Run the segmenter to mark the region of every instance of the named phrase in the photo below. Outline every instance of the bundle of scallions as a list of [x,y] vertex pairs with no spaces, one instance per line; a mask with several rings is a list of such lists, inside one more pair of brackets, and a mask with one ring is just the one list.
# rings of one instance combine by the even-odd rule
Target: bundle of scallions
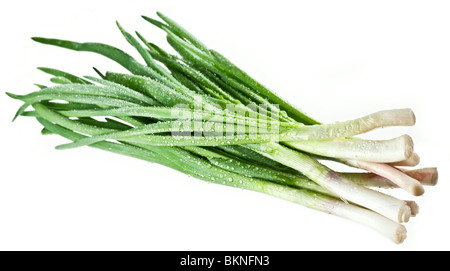
[[[412,167],[418,165],[419,157],[413,150],[413,142],[407,135],[385,140],[360,139],[355,136],[377,128],[393,126],[411,126],[415,124],[415,116],[410,109],[385,110],[352,120],[327,124],[322,124],[305,114],[254,79],[219,53],[210,49],[178,24],[161,13],[157,13],[161,21],[144,16],[145,20],[167,33],[167,41],[178,54],[171,54],[147,40],[140,34],[132,35],[117,24],[124,37],[140,54],[145,64],[139,62],[118,48],[100,43],[82,43],[64,40],[35,37],[34,41],[78,51],[94,52],[121,64],[129,73],[102,72],[96,69],[97,77],[79,77],[57,69],[38,68],[52,76],[53,86],[36,85],[41,89],[26,95],[6,94],[24,103],[15,115],[35,117],[43,126],[42,134],[56,134],[69,139],[69,143],[56,147],[60,149],[88,146],[161,164],[202,180],[260,192],[362,223],[378,231],[399,244],[406,238],[406,230],[403,224],[419,212],[416,202],[396,198],[381,192],[379,188],[401,188],[416,196],[424,194],[423,185],[435,185],[437,181],[437,168],[406,170],[401,166]],[[361,170],[351,173],[336,172],[323,164],[320,160],[333,160]]]

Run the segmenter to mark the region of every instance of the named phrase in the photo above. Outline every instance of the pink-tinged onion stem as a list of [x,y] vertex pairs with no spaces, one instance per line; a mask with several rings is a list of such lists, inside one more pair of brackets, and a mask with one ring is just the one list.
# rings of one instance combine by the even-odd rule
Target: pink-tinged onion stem
[[345,163],[351,166],[369,171],[376,174],[386,178],[394,183],[401,188],[415,196],[419,196],[424,193],[424,189],[421,183],[417,180],[409,176],[396,168],[386,164],[362,161],[352,160],[345,160]]
[[[398,188],[398,186],[387,178],[381,176],[374,173],[368,172],[361,173],[359,172],[344,172],[340,174],[342,174],[347,178],[352,181],[356,183],[367,187],[390,188]],[[423,185],[432,186],[437,185],[438,173],[436,168],[420,168],[422,169],[408,170],[402,170],[405,174],[419,181]]]
[[436,167],[429,167],[431,168],[426,168],[411,170],[404,170],[403,172],[409,176],[417,180],[423,185],[434,186],[437,184],[438,180],[438,171]]

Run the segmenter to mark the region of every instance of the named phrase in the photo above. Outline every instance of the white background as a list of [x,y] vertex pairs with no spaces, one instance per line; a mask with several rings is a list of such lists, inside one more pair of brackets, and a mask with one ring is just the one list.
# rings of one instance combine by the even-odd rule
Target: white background
[[[101,70],[123,71],[121,67],[95,54],[80,53],[34,43],[29,37],[40,36],[82,41],[95,41],[113,44],[137,56],[133,50],[124,40],[114,24],[117,19],[128,31],[139,30],[149,40],[168,48],[164,34],[141,19],[140,15],[156,16],[158,10],[178,21],[210,47],[219,51],[267,86],[321,121],[330,122],[354,118],[383,109],[410,107],[416,113],[417,123],[415,127],[387,128],[367,134],[366,138],[388,138],[407,133],[413,136],[422,167],[437,166],[441,172],[437,187],[427,187],[424,195],[415,199],[421,207],[421,213],[406,224],[409,238],[401,245],[397,245],[370,229],[355,223],[261,194],[202,182],[161,166],[85,147],[57,152],[53,147],[66,141],[56,136],[41,136],[39,126],[34,119],[20,118],[14,123],[10,121],[20,104],[1,93],[0,100],[1,145],[0,182],[0,249],[6,250],[450,250],[449,185],[449,144],[450,38],[450,7],[448,1],[157,1],[16,1],[0,3],[1,44],[0,57],[1,90],[23,95],[37,88],[32,83],[47,84],[49,77],[34,68],[39,66],[59,68],[79,75],[94,75],[93,65]],[[413,199],[406,192],[398,191],[394,195],[406,199]]]

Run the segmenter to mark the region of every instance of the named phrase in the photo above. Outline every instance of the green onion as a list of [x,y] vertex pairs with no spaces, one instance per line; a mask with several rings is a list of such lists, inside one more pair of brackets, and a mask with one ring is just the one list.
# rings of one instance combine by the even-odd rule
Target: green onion
[[[147,40],[141,33],[136,33],[137,38],[116,22],[121,34],[143,59],[141,63],[125,52],[113,46],[100,43],[82,43],[64,40],[34,37],[34,41],[77,51],[93,52],[105,56],[126,68],[131,73],[101,72],[94,68],[100,78],[89,76],[81,77],[53,68],[38,69],[53,76],[50,80],[55,86],[36,84],[40,90],[24,95],[6,94],[22,103],[14,118],[21,116],[35,117],[43,126],[42,134],[57,134],[71,141],[56,147],[60,149],[88,146],[163,165],[208,182],[256,191],[359,222],[375,229],[399,244],[406,238],[406,229],[403,224],[418,213],[418,205],[413,201],[401,200],[371,188],[401,188],[416,196],[423,194],[423,185],[437,185],[437,168],[402,170],[396,166],[416,166],[419,162],[411,137],[407,135],[385,140],[360,139],[356,136],[378,128],[396,126],[411,126],[415,124],[415,114],[409,109],[384,110],[359,118],[342,122],[323,124],[303,112],[257,81],[218,52],[209,48],[176,22],[161,13],[156,13],[162,21],[143,16],[145,20],[167,33],[167,42],[179,55],[174,55]],[[331,160],[366,171],[340,173],[322,164],[319,160]]]

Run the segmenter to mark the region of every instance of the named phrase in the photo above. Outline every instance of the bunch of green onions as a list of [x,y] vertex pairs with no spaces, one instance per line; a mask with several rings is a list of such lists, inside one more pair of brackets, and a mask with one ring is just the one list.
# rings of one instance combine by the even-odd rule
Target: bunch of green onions
[[[141,63],[120,49],[102,43],[81,43],[59,39],[33,38],[37,42],[74,50],[98,53],[118,63],[128,70],[128,74],[109,72],[103,73],[96,69],[97,77],[79,77],[57,69],[38,68],[52,76],[53,86],[36,85],[41,89],[26,95],[6,94],[24,103],[14,116],[33,116],[43,125],[42,134],[56,134],[69,139],[69,143],[56,147],[60,149],[88,146],[161,164],[202,180],[260,192],[362,223],[378,231],[399,244],[406,238],[406,230],[403,224],[419,211],[415,202],[395,198],[371,188],[401,188],[416,196],[423,195],[423,185],[435,185],[437,181],[437,168],[426,168],[411,170],[401,169],[397,166],[413,167],[419,163],[419,156],[414,152],[412,139],[406,135],[386,140],[365,140],[354,136],[382,127],[415,125],[415,117],[411,109],[402,109],[381,111],[357,119],[329,124],[322,124],[308,116],[255,80],[219,53],[210,49],[178,24],[161,13],[157,13],[161,21],[143,16],[145,20],[166,32],[168,42],[178,55],[170,54],[160,47],[148,41],[137,31],[135,37],[117,24],[124,37],[138,51],[146,64]],[[318,161],[333,160],[365,171],[364,173],[336,172]]]

